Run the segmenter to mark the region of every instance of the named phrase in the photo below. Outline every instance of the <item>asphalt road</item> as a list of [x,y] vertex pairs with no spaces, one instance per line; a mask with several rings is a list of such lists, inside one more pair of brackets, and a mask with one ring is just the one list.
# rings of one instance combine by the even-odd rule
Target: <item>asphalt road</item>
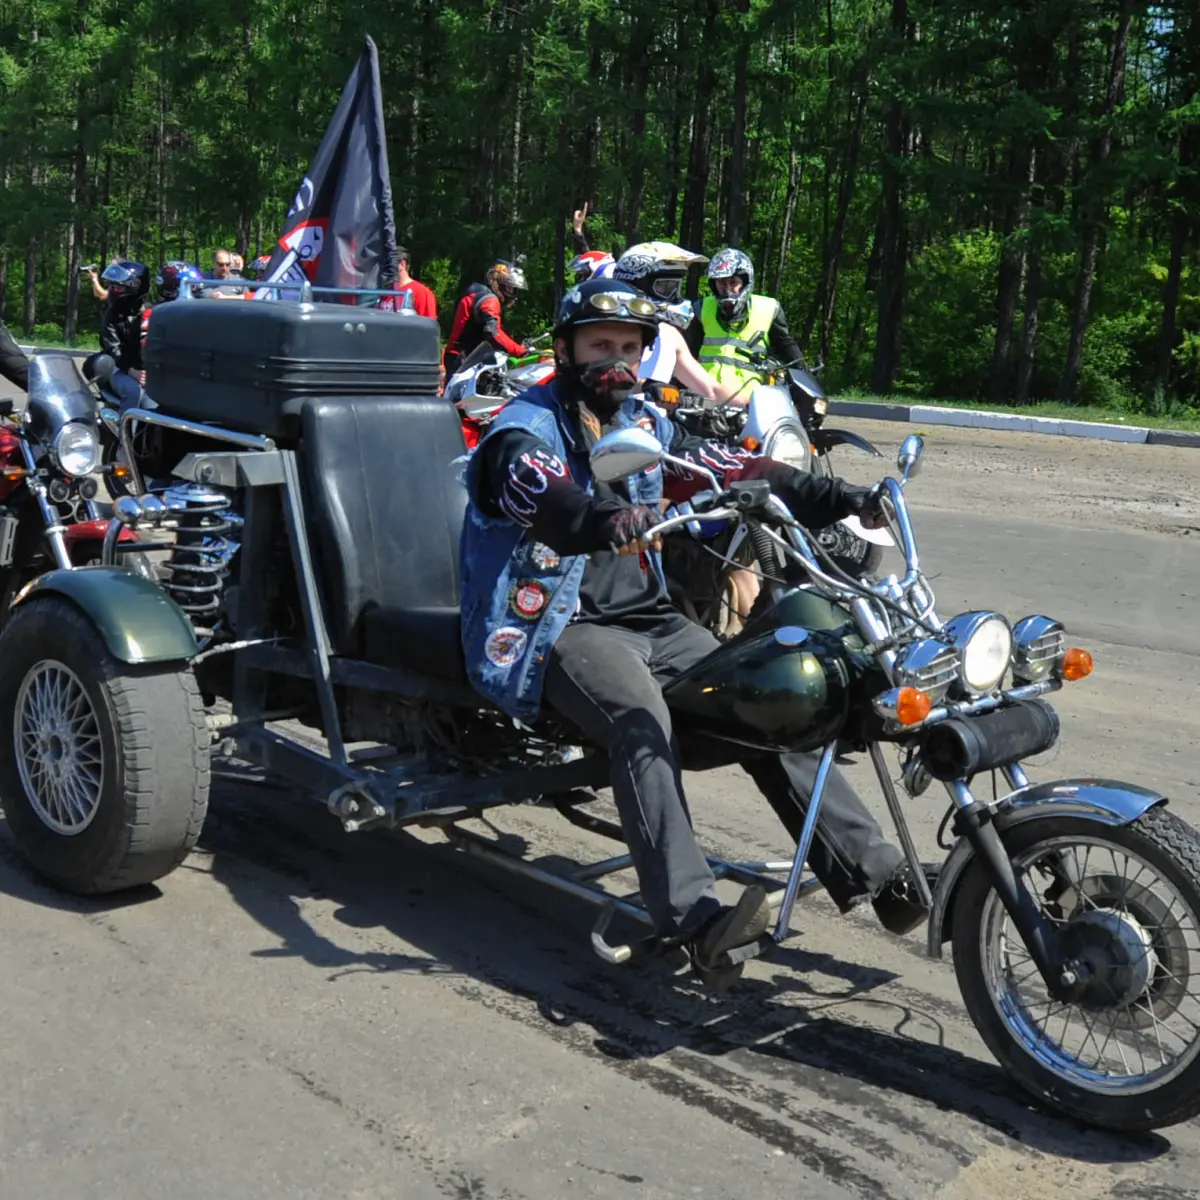
[[[714,999],[659,968],[605,968],[588,949],[591,910],[457,859],[436,837],[347,836],[326,812],[269,788],[226,782],[217,787],[199,851],[159,887],[107,905],[64,899],[29,876],[0,823],[0,1197],[442,1197],[464,1200],[782,1195],[817,1200],[1052,1200],[1180,1200],[1200,1194],[1200,1138],[1195,1123],[1138,1138],[1097,1133],[1032,1108],[997,1069],[962,1010],[951,964],[926,960],[923,936],[888,937],[863,914],[839,918],[821,896],[804,902],[794,922],[800,934],[775,961],[754,963],[736,993]],[[918,535],[944,613],[976,605],[1059,616],[1097,658],[1094,677],[1058,697],[1065,733],[1036,776],[1112,775],[1166,791],[1178,813],[1200,826],[1200,634],[1195,617],[1200,586],[1200,453],[942,429],[931,431],[925,474],[912,485]],[[701,835],[715,852],[782,857],[786,840],[744,775],[728,770],[690,778],[692,809]],[[537,809],[502,812],[495,822],[545,855],[601,857],[611,851]],[[930,855],[943,804],[931,793],[912,809],[922,853]],[[904,426],[856,425],[893,448]],[[861,766],[854,767],[865,797],[884,809]],[[869,479],[863,460],[846,458],[846,470]]]

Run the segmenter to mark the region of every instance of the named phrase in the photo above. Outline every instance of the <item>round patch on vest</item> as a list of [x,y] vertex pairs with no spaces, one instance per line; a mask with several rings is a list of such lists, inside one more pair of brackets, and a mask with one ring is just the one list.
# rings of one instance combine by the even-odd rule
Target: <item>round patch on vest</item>
[[527,634],[521,629],[514,627],[501,627],[490,634],[485,643],[485,655],[493,665],[503,668],[510,667],[522,655],[527,643]]
[[555,570],[560,564],[561,559],[551,548],[540,542],[534,542],[530,550],[530,559],[534,566],[543,571]]
[[517,616],[525,620],[535,620],[546,606],[549,596],[547,588],[539,582],[527,580],[518,582],[510,591],[510,606]]

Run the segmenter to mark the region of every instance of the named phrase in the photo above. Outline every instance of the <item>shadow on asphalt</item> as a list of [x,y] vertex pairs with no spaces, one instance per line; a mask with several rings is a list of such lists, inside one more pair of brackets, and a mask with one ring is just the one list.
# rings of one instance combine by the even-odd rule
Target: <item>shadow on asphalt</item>
[[[442,974],[465,997],[481,1000],[481,982],[518,1003],[493,1006],[536,1029],[584,1034],[590,1052],[618,1062],[653,1062],[676,1051],[669,1064],[720,1091],[749,1075],[783,1106],[799,1111],[796,1087],[823,1100],[859,1108],[961,1158],[962,1141],[938,1126],[938,1112],[959,1113],[989,1133],[1054,1156],[1096,1163],[1151,1162],[1172,1148],[1165,1136],[1104,1134],[1035,1108],[992,1061],[972,1057],[939,1042],[943,1020],[967,1018],[943,999],[898,987],[900,1002],[886,993],[895,973],[785,946],[777,950],[770,979],[750,978],[726,996],[713,996],[677,973],[678,964],[663,959],[632,968],[607,968],[592,957],[587,936],[595,910],[577,901],[406,835],[345,835],[320,806],[289,801],[282,791],[222,782],[215,788],[200,848],[212,856],[180,868],[211,871],[211,876],[277,943],[253,953],[259,958],[301,958],[332,982],[350,973]],[[32,876],[0,820],[0,895],[90,915],[151,902],[162,893],[155,886],[99,901],[67,897]],[[357,932],[345,947],[316,930],[300,906],[315,898],[330,901],[338,923]],[[882,1029],[839,1017],[839,1008],[867,1004],[880,1010]],[[937,1030],[933,1042],[904,1034],[914,1021]],[[915,1115],[898,1103],[902,1096],[919,1102]],[[399,940],[413,952],[390,950]]]

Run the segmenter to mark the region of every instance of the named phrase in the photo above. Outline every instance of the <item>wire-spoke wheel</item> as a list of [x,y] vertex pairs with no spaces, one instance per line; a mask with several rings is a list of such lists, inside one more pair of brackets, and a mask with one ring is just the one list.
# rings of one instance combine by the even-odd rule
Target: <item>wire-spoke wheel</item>
[[67,836],[76,836],[91,824],[99,805],[104,776],[104,752],[97,716],[82,684],[69,667],[52,659],[36,663],[23,680],[15,705],[13,735],[21,781],[34,812],[50,829]]
[[196,842],[206,810],[209,785],[208,738],[203,707],[193,675],[186,663],[131,665],[115,659],[89,618],[72,603],[52,594],[33,598],[15,610],[0,636],[0,797],[13,839],[35,870],[66,890],[90,896],[149,883],[173,871]]
[[971,1016],[996,1057],[1024,1086],[1053,1105],[1094,1124],[1121,1129],[1147,1129],[1176,1123],[1200,1112],[1200,840],[1192,829],[1164,809],[1153,809],[1130,826],[1112,827],[1073,818],[1047,818],[1011,829],[1004,839],[1015,870],[1061,939],[1067,958],[1080,966],[1081,990],[1070,1001],[1052,997],[1001,901],[978,861],[965,874],[953,918],[954,963]]
[[882,561],[884,547],[860,537],[839,523],[827,527],[816,534],[817,541],[843,571],[855,578],[873,576]]

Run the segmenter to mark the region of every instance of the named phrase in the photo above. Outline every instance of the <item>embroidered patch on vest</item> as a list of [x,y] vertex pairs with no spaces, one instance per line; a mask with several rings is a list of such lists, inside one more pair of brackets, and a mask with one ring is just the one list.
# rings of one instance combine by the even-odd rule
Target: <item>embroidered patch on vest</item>
[[545,607],[548,600],[548,589],[537,581],[524,580],[514,585],[510,592],[509,600],[510,606],[515,615],[524,620],[535,620]]
[[490,634],[485,643],[485,655],[493,665],[503,668],[511,666],[522,654],[527,644],[527,634],[521,629],[514,627],[501,627]]

